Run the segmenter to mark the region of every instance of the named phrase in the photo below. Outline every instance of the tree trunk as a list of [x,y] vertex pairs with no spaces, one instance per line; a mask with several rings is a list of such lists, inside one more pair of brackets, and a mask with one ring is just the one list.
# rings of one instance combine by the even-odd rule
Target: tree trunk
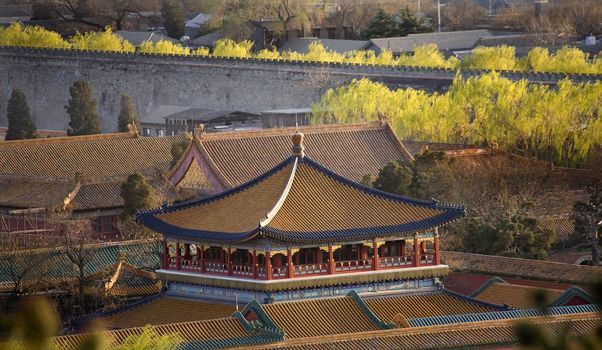
[[592,263],[595,267],[600,265],[600,254],[598,244],[599,239],[598,241],[597,224],[596,222],[592,217],[590,225],[591,240],[592,258]]
[[78,282],[78,299],[80,311],[81,314],[85,314],[85,308],[84,287],[84,271],[82,267],[80,270],[79,284]]

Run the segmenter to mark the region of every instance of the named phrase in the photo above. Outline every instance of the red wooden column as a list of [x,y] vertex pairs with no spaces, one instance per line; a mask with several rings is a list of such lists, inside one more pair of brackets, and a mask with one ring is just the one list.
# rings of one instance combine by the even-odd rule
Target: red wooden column
[[335,266],[333,254],[333,250],[332,245],[330,245],[328,246],[329,262],[328,260],[329,268],[328,270],[330,275],[335,273]]
[[374,240],[373,243],[373,269],[375,270],[379,270],[380,268],[380,264],[379,253],[378,244],[376,240]]
[[439,235],[436,233],[434,237],[434,243],[433,241],[434,249],[434,256],[433,261],[435,265],[439,265],[441,263],[440,260],[439,241]]
[[254,280],[258,278],[258,266],[257,255],[256,250],[253,250],[252,257],[253,276]]
[[202,273],[205,273],[205,252],[204,245],[200,245],[199,260],[200,269]]
[[176,246],[176,269],[179,270],[181,269],[181,256],[180,243],[181,242],[177,241]]
[[272,280],[273,277],[272,272],[271,255],[269,249],[266,253],[265,263],[266,275],[267,280]]
[[169,249],[168,244],[166,239],[164,239],[163,244],[164,253],[163,258],[163,265],[164,269],[167,269],[169,266]]
[[229,275],[231,276],[232,274],[232,266],[231,251],[231,247],[228,247],[226,258],[228,274]]
[[287,277],[289,278],[293,278],[294,274],[294,270],[292,258],[291,249],[289,249],[291,248],[287,249]]
[[414,236],[413,249],[414,247],[414,258],[413,256],[414,261],[414,265],[415,267],[419,267],[420,265],[420,249],[417,236],[418,235]]
[[400,252],[400,256],[405,256],[406,254],[406,242],[405,240],[401,240],[400,242],[400,246],[399,248]]

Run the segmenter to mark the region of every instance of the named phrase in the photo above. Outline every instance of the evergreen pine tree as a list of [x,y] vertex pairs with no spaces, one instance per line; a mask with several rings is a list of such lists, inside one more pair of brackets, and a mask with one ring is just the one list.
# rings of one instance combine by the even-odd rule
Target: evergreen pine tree
[[362,32],[362,36],[366,39],[380,38],[389,37],[395,36],[396,30],[396,24],[391,15],[390,15],[381,8],[368,24]]
[[143,176],[139,173],[136,173],[128,176],[127,180],[121,187],[121,196],[124,200],[123,215],[124,218],[130,218],[134,216],[138,210],[151,208],[151,207],[155,206],[154,191]]
[[418,18],[410,11],[408,7],[404,7],[399,13],[399,22],[397,26],[396,36],[407,36],[408,34],[419,33],[431,32],[433,29],[425,25],[424,24],[423,20]]
[[19,89],[14,89],[8,102],[7,108],[8,130],[5,139],[8,140],[29,139],[37,137],[37,130],[31,119],[30,113],[26,98],[23,92]]
[[97,101],[93,97],[91,86],[85,81],[77,81],[69,89],[71,97],[65,107],[70,117],[69,128],[67,132],[69,136],[85,135],[96,134],[100,133],[99,118],[97,112]]
[[138,116],[136,113],[132,100],[130,96],[123,94],[121,100],[121,106],[120,113],[118,119],[118,132],[128,132],[128,125],[130,124],[135,125],[139,130],[140,122]]
[[184,28],[184,16],[183,9],[181,5],[178,0],[164,0],[162,7],[162,13],[164,20],[164,25],[168,35],[169,36],[176,39],[180,39],[185,33]]

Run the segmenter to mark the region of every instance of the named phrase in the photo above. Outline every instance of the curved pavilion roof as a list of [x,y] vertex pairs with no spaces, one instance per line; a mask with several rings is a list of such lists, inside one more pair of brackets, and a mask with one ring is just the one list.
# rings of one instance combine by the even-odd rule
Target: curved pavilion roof
[[138,220],[147,227],[167,235],[212,241],[231,242],[241,242],[256,237],[268,237],[291,242],[311,242],[346,241],[418,232],[434,228],[462,217],[465,212],[464,207],[441,204],[434,200],[420,200],[382,192],[351,181],[338,175],[300,153],[287,159],[266,173],[240,186],[218,195],[139,213]]

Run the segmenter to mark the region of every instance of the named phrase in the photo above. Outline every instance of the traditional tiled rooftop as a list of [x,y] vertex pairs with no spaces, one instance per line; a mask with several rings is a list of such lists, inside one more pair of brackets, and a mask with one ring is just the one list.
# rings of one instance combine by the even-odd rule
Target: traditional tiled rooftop
[[367,174],[377,174],[380,169],[389,162],[395,160],[410,160],[411,156],[396,137],[388,125],[377,123],[342,125],[308,126],[296,128],[283,128],[251,131],[202,134],[196,138],[196,146],[216,178],[222,179],[226,187],[234,187],[259,176],[275,166],[290,155],[290,135],[296,131],[303,132],[308,156],[342,176],[358,182]]
[[509,283],[497,282],[499,283],[494,283],[474,297],[479,300],[501,305],[507,305],[513,308],[527,309],[535,307],[534,303],[535,293],[538,291],[544,294],[545,298],[548,302],[551,302],[559,297],[562,293],[562,291],[549,289],[542,289],[534,287],[510,284]]
[[371,331],[379,329],[364,313],[356,301],[349,296],[334,298],[297,301],[264,305],[263,308],[268,315],[278,327],[285,330],[286,339],[314,337],[339,334]]
[[141,327],[148,324],[157,325],[214,319],[227,317],[233,314],[236,306],[211,302],[204,302],[196,300],[182,299],[162,295],[141,301],[131,306],[120,308],[99,316],[92,318],[100,322],[110,329],[120,329],[137,327]]
[[464,208],[440,204],[433,200],[419,200],[378,191],[350,181],[330,171],[307,157],[295,157],[289,158],[262,176],[242,186],[216,196],[174,205],[170,207],[144,212],[138,215],[138,220],[150,228],[168,235],[193,237],[227,241],[237,241],[253,237],[258,234],[288,241],[327,241],[335,237],[345,240],[351,240],[382,235],[418,232],[456,220],[464,215]]
[[184,199],[162,175],[169,170],[172,159],[170,148],[173,143],[186,137],[185,135],[159,138],[141,138],[132,132],[123,133],[65,137],[0,142],[0,187],[4,189],[0,195],[0,207],[11,208],[37,208],[62,209],[68,207],[77,211],[105,209],[123,206],[123,200],[120,195],[120,187],[128,175],[139,172],[146,176],[155,191],[160,191],[166,203]]
[[470,297],[486,302],[501,305],[506,305],[515,309],[526,309],[544,306],[578,305],[595,303],[592,298],[586,291],[574,286],[564,289],[555,289],[533,286],[509,283],[498,277],[492,277],[473,292]]
[[138,137],[128,132],[124,133],[64,137],[0,142],[0,175],[10,175],[37,178],[48,178],[75,179],[76,173],[85,179],[101,179],[119,177],[125,177],[138,171],[145,175],[154,175],[157,171],[165,172],[169,169],[172,158],[170,148],[175,141],[185,138],[185,135],[169,137],[146,138]]
[[516,258],[446,251],[441,254],[445,262],[453,271],[482,273],[503,276],[526,278],[548,281],[561,282],[569,283],[579,285],[588,285],[597,281],[602,275],[602,267],[584,266],[545,261]]
[[62,209],[68,200],[70,194],[76,192],[77,184],[73,181],[56,181],[30,180],[12,176],[0,177],[0,206],[11,208],[35,208],[44,207],[54,209]]
[[398,295],[366,299],[366,303],[375,314],[380,318],[386,321],[392,321],[399,315],[406,319],[445,315],[451,315],[486,312],[501,309],[495,306],[477,302],[454,294],[449,292],[440,291],[431,293],[415,293],[404,295]]
[[[273,342],[279,338],[269,334],[264,334],[260,331],[256,333],[252,333],[252,327],[240,317],[228,317],[208,320],[189,322],[182,322],[153,326],[156,333],[160,335],[169,334],[177,334],[181,337],[182,344],[181,348],[188,349],[207,349],[246,346],[268,342]],[[54,343],[61,349],[79,349],[82,344],[85,341],[87,334],[80,334],[61,336],[54,339]],[[130,328],[126,329],[103,332],[103,335],[114,345],[122,343],[128,336],[141,334],[143,328]]]
[[[511,344],[517,341],[515,330],[515,320],[503,320],[483,321],[442,326],[391,329],[360,333],[297,339],[288,339],[284,341],[263,345],[259,347],[247,347],[247,349],[273,349],[348,350],[380,349],[387,350],[406,349],[410,350],[421,349],[482,348],[486,346]],[[541,325],[545,332],[557,334],[567,327],[572,335],[586,335],[599,327],[600,317],[597,313],[585,313],[587,314],[566,315],[551,317],[542,317],[531,319],[535,323]]]

